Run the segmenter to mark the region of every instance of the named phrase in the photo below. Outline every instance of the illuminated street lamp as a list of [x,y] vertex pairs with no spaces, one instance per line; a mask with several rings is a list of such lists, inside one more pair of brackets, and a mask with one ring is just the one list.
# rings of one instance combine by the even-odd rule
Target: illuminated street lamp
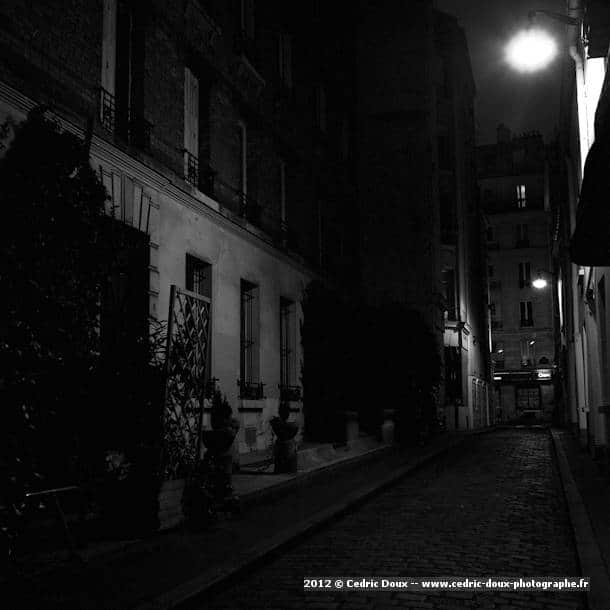
[[519,71],[524,72],[533,72],[541,69],[547,66],[555,57],[557,53],[557,46],[554,40],[548,33],[541,29],[537,28],[530,28],[526,30],[518,33],[509,43],[506,48],[506,58],[510,65]]
[[540,290],[546,288],[548,285],[548,281],[543,275],[543,274],[551,276],[555,275],[551,272],[540,270],[538,270],[536,278],[532,282],[533,287]]
[[523,72],[532,72],[540,70],[550,64],[557,54],[557,44],[551,35],[544,30],[533,26],[536,17],[539,13],[568,25],[578,25],[580,20],[565,15],[543,10],[534,10],[529,12],[529,25],[527,29],[516,34],[507,45],[505,52],[508,63],[517,70]]
[[541,277],[537,277],[537,278],[533,280],[532,285],[534,288],[539,289],[544,289],[548,284],[547,280]]

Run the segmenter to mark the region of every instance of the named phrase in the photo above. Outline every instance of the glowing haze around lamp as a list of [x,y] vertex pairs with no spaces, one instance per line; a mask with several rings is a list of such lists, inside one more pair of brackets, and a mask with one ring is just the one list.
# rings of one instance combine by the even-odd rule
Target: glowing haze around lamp
[[532,286],[537,289],[542,289],[546,287],[548,283],[547,280],[541,277],[537,277],[539,278],[534,279],[532,283]]
[[505,50],[506,58],[510,65],[516,69],[523,72],[533,72],[541,69],[545,67],[553,60],[557,53],[557,47],[555,42],[551,36],[543,30],[536,28],[530,28],[515,35],[508,44]]

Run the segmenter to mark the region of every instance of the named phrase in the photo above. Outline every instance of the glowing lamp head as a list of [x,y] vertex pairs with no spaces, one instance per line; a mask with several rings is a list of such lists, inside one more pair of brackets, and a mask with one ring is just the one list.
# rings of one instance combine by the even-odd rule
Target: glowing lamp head
[[541,69],[545,67],[553,60],[557,53],[557,47],[555,42],[549,34],[540,29],[535,28],[531,28],[517,34],[509,43],[506,48],[506,58],[510,65],[519,71],[524,72],[533,72]]
[[541,277],[539,277],[532,281],[532,286],[537,289],[542,289],[546,287],[548,283],[547,280]]

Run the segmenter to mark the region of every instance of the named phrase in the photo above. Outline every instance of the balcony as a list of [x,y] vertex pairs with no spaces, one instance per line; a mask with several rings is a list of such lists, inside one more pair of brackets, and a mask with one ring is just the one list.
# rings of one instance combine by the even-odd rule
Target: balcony
[[105,130],[126,140],[128,144],[135,146],[144,150],[150,150],[151,134],[153,127],[151,123],[144,118],[141,112],[132,107],[128,109],[127,114],[117,112],[115,96],[111,94],[103,88],[100,88],[99,107],[99,119],[102,126]]
[[214,197],[216,173],[208,164],[200,165],[198,157],[185,150],[184,153],[184,179],[205,194],[211,197]]
[[280,399],[282,402],[287,401],[301,401],[301,386],[294,386],[278,384],[280,391]]
[[242,380],[238,380],[237,384],[239,387],[239,395],[240,399],[247,400],[262,400],[264,397],[264,383],[258,382],[253,382]]

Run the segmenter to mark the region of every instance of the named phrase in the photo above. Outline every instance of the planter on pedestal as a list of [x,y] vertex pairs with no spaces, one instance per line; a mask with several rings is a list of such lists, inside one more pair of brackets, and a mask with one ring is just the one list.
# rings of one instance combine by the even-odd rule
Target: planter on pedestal
[[288,421],[280,416],[271,419],[270,424],[276,437],[274,448],[274,473],[297,473],[297,455],[295,438],[298,432],[299,428],[297,424]]

